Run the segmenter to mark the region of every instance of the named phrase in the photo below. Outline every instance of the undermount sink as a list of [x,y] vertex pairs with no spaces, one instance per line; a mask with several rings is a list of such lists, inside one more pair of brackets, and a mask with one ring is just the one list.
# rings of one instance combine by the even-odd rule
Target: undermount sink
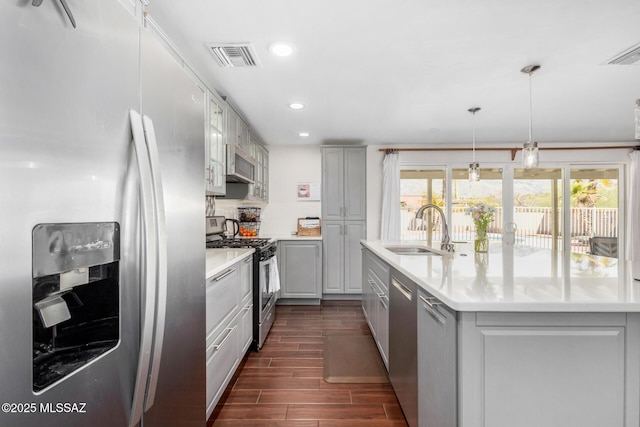
[[419,246],[386,246],[385,248],[390,251],[396,254],[403,255],[417,255],[436,256],[440,256],[442,255],[427,248]]

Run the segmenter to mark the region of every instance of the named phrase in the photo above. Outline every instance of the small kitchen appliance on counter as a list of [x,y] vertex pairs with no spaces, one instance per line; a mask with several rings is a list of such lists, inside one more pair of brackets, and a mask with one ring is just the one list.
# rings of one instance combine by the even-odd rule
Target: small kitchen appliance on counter
[[224,216],[206,217],[206,245],[207,249],[224,248],[254,248],[255,252],[253,256],[253,349],[260,350],[275,319],[275,305],[279,284],[272,282],[273,274],[271,274],[272,262],[276,253],[276,245],[272,239],[264,238],[229,238],[224,236],[226,229],[225,225],[227,221]]

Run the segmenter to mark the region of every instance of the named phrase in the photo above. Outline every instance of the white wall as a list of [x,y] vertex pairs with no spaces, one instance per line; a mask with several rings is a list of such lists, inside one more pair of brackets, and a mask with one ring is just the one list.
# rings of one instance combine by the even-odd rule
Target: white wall
[[367,147],[367,235],[367,239],[372,240],[376,240],[380,238],[381,223],[382,195],[382,164],[384,157],[384,153],[378,150],[381,148],[389,148],[375,145],[371,145]]
[[268,146],[269,154],[269,183],[270,193],[269,202],[262,212],[261,235],[289,235],[297,229],[297,219],[309,216],[316,217],[321,217],[321,201],[297,201],[297,183],[321,183],[321,154],[319,146],[299,146],[284,145]]

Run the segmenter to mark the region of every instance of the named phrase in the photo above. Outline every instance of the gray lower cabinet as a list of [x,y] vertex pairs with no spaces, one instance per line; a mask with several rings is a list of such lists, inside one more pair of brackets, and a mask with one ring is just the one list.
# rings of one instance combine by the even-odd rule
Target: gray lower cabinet
[[322,223],[323,286],[322,291],[327,294],[360,294],[362,290],[362,258],[360,240],[366,237],[366,221],[328,221]]
[[441,303],[428,293],[420,289],[418,293],[418,315],[417,319],[418,349],[418,418],[420,427],[432,427],[457,426],[457,334],[456,330],[457,326],[456,312]]
[[459,426],[580,427],[637,427],[640,422],[639,406],[640,394],[640,313],[460,313],[461,329],[459,363],[459,398],[464,404],[459,407]]
[[322,296],[322,241],[318,240],[279,240],[277,256],[281,283],[280,298],[285,299],[289,298],[296,299],[320,299]]
[[253,257],[249,256],[239,263],[239,286],[241,298],[240,303],[240,320],[239,318],[240,329],[239,352],[243,356],[249,348],[253,340],[253,291],[252,287],[253,271]]
[[206,279],[206,403],[207,407],[206,418],[210,416],[252,341],[252,306],[253,294],[251,285],[252,273],[251,254],[249,256],[214,276]]
[[389,267],[376,256],[366,249],[363,251],[362,280],[362,304],[364,315],[370,329],[386,368],[388,369],[389,341]]
[[[640,420],[640,313],[540,312],[455,312],[403,275],[391,268],[389,290],[388,331],[386,335],[389,339],[389,376],[410,427],[415,425],[417,401],[417,424],[421,427],[482,427],[505,426],[532,427],[639,427]],[[363,310],[376,341],[385,335],[381,322],[381,306],[376,304],[376,298],[389,266],[365,248],[362,253],[363,263]],[[413,370],[417,359],[417,373]]]

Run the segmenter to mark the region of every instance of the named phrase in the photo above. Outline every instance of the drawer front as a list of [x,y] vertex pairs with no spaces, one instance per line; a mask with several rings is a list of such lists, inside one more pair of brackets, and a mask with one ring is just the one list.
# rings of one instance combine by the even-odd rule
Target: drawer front
[[374,274],[377,279],[378,285],[381,286],[383,291],[388,295],[388,285],[390,277],[390,270],[388,265],[375,255],[368,251],[368,260],[367,264],[370,271]]
[[247,300],[239,314],[239,322],[241,335],[239,340],[239,357],[244,357],[244,355],[253,341],[253,304],[251,300]]
[[216,336],[212,343],[206,350],[206,388],[207,410],[207,418],[210,416],[221,395],[231,379],[240,360],[238,352],[240,329],[237,316],[233,321],[226,325],[220,334]]
[[210,339],[212,335],[216,336],[219,335],[219,328],[231,318],[237,311],[239,304],[238,277],[238,272],[236,266],[234,266],[207,280],[206,297],[206,320],[207,338]]
[[253,271],[253,254],[240,262],[239,265],[240,275],[239,273],[240,289],[240,299],[243,300],[252,295]]

